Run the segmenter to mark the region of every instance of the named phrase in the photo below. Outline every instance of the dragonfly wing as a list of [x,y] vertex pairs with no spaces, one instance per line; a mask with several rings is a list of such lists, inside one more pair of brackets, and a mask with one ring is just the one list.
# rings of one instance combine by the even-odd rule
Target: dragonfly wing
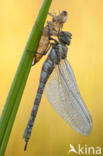
[[45,93],[48,100],[52,105],[58,114],[75,130],[83,135],[89,135],[90,132],[92,127],[92,120],[87,108],[79,92],[79,90],[77,86],[74,74],[70,65],[68,61],[67,60],[63,61],[65,60],[61,61],[60,65],[55,68],[48,81],[45,88]]

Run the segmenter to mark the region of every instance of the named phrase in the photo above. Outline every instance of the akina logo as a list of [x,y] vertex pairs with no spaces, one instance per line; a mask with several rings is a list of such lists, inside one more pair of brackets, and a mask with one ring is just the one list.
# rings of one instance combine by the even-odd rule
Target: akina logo
[[87,144],[83,145],[78,144],[76,148],[71,144],[70,143],[69,148],[68,154],[71,155],[74,153],[78,155],[80,154],[81,155],[91,155],[89,156],[96,155],[100,155],[102,152],[102,148],[99,146],[93,147],[95,146],[88,146]]

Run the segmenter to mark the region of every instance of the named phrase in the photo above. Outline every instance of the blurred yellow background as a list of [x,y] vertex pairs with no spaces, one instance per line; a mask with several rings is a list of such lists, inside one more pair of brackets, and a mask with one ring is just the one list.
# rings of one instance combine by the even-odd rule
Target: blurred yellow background
[[[9,141],[6,152],[5,156],[58,156],[68,156],[69,144],[73,144],[76,148],[78,143],[82,145],[86,144],[92,146],[103,146],[103,0],[62,0],[53,0],[51,6],[50,11],[53,11],[53,8],[57,13],[61,10],[66,10],[69,14],[69,18],[68,22],[64,26],[64,30],[70,31],[72,34],[72,39],[71,44],[69,48],[69,53],[68,58],[74,71],[81,94],[92,116],[93,120],[93,128],[90,136],[86,137],[82,136],[74,131],[71,127],[68,126],[54,110],[48,102],[44,94],[43,95],[39,110],[33,130],[31,138],[29,142],[27,151],[24,153],[24,141],[22,137],[25,128],[30,114],[37,89],[39,80],[40,72],[43,63],[46,57],[43,58],[36,66],[32,67],[27,83],[21,102],[16,118]],[[27,1],[15,0],[3,1],[1,0],[0,3],[0,115],[8,93],[8,92],[16,71],[18,65],[28,38],[42,2],[42,0],[35,0]]]

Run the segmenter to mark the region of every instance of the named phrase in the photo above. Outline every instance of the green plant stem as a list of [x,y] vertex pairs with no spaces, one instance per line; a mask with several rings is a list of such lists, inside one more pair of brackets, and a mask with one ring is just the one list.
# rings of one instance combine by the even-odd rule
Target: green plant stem
[[33,58],[34,57],[34,53],[29,51],[36,51],[40,37],[41,33],[40,29],[38,28],[38,24],[42,30],[48,11],[48,10],[50,6],[52,0],[44,0],[43,4],[39,12],[39,14],[36,21],[37,24],[34,25],[28,41],[26,46],[24,50],[24,52],[19,65],[15,76],[12,84],[7,98],[6,103],[3,110],[2,115],[0,119],[0,156],[3,156],[5,152],[8,141],[12,128],[16,115],[20,102],[26,83],[31,67]]

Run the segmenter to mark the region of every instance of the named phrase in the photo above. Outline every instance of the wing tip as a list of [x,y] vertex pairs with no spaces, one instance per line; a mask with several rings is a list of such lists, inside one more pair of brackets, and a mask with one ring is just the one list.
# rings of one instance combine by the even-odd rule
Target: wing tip
[[84,136],[89,136],[91,133],[93,124],[91,123],[93,122],[89,123],[89,125],[88,125],[86,130],[84,132],[83,130],[81,134]]

